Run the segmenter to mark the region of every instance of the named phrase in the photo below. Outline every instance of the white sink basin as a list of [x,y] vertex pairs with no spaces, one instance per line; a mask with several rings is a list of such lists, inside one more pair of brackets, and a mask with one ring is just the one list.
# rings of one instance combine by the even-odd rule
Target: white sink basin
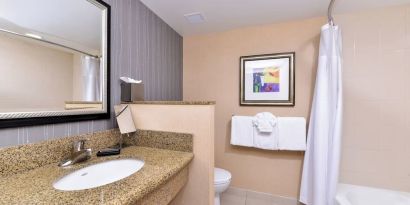
[[88,189],[97,187],[105,185],[122,179],[127,177],[140,170],[144,165],[144,161],[140,160],[132,159],[118,159],[99,163],[80,169],[69,174],[54,182],[53,187],[58,190],[67,191],[71,191]]

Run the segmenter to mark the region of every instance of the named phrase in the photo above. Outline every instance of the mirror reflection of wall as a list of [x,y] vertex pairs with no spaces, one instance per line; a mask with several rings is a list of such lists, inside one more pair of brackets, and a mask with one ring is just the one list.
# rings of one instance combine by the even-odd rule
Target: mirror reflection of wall
[[90,1],[82,0],[39,0],[35,1],[19,0],[0,0],[0,100],[0,113],[17,112],[50,111],[57,111],[85,109],[99,110],[103,109],[104,75],[102,36],[103,30],[103,14],[101,9]]
[[0,106],[1,112],[11,112],[49,109],[56,110],[64,108],[64,101],[72,98],[73,76],[73,54],[65,51],[43,45],[41,43],[33,42],[11,34],[0,33],[0,60],[1,64],[0,87]]
[[[66,104],[84,104],[80,102],[102,102],[102,75],[100,63],[100,59],[82,54],[70,52],[65,49],[60,49],[55,46],[45,45],[41,43],[4,33],[0,33],[0,61],[2,62],[0,80],[0,112],[34,111],[41,110],[60,110],[65,109]],[[75,101],[79,103],[72,103]]]

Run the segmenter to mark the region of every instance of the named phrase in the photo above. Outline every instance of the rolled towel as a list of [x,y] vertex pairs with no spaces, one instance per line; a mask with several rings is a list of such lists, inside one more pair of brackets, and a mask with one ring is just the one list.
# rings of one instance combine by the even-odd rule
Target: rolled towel
[[254,126],[259,130],[257,131],[264,133],[269,133],[273,132],[276,128],[277,124],[277,120],[276,116],[275,116],[269,112],[262,112],[255,115]]

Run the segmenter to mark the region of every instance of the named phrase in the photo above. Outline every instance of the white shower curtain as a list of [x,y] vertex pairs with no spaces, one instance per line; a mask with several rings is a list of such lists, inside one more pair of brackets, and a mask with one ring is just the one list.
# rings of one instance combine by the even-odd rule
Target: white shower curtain
[[335,196],[338,182],[339,170],[342,128],[342,75],[341,71],[342,67],[342,45],[341,32],[339,26],[330,26],[328,24],[322,27],[316,84],[311,113],[308,135],[307,149],[305,154],[301,186],[300,202],[310,205],[335,205]]
[[101,89],[102,79],[102,69],[100,63],[100,59],[98,58],[93,57],[85,55],[82,55],[81,58],[82,80],[83,84],[82,93],[82,100],[85,101],[102,101],[102,93]]

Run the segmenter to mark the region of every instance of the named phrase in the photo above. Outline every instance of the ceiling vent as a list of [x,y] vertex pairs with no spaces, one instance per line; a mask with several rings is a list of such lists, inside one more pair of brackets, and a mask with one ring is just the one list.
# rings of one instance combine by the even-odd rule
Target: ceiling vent
[[205,22],[205,17],[201,14],[203,13],[197,12],[193,13],[185,14],[184,16],[190,23],[195,24],[201,23]]

